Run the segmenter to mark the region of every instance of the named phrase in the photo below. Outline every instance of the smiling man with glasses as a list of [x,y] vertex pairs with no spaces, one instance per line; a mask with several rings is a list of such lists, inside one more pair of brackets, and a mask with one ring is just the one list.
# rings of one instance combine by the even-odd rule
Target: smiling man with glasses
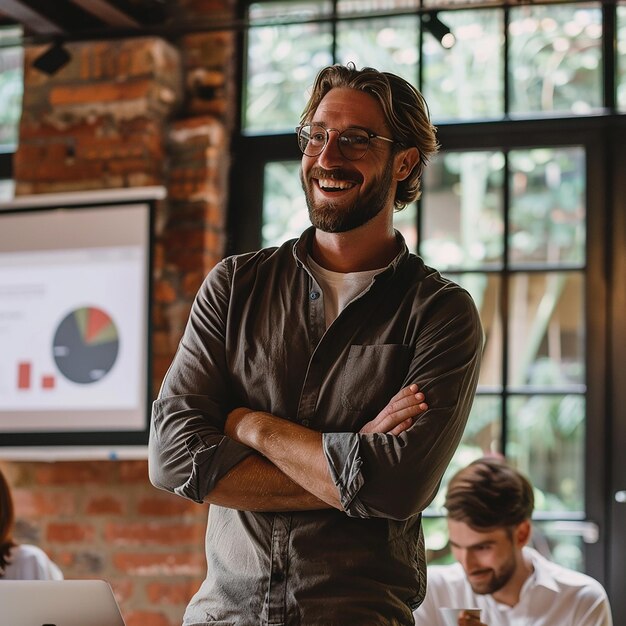
[[302,154],[301,180],[313,226],[283,246],[228,258],[213,269],[198,292],[182,342],[154,405],[150,449],[150,474],[153,484],[198,502],[211,502],[207,539],[207,577],[186,611],[184,625],[290,626],[409,625],[425,593],[425,557],[420,514],[437,492],[439,482],[461,438],[477,382],[482,341],[479,316],[469,294],[412,255],[393,225],[393,213],[419,197],[421,171],[438,146],[421,93],[400,77],[368,68],[336,65],[320,71],[296,133]]

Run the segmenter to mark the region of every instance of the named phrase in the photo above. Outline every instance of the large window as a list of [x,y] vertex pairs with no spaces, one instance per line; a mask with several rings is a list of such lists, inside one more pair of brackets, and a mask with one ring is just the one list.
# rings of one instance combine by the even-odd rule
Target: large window
[[536,490],[536,544],[562,564],[588,572],[606,583],[610,534],[605,487],[611,450],[606,433],[610,430],[608,372],[607,296],[611,250],[605,240],[614,207],[611,181],[623,175],[612,165],[611,150],[624,150],[616,143],[626,110],[626,1],[516,2],[419,0],[313,0],[298,2],[256,2],[248,5],[249,27],[244,51],[242,116],[233,181],[247,180],[249,185],[232,187],[234,252],[278,243],[298,235],[309,223],[298,174],[300,157],[293,132],[317,70],[332,62],[351,62],[397,73],[419,87],[426,97],[443,148],[424,173],[422,200],[396,214],[395,223],[414,252],[471,291],[479,309],[487,338],[478,391],[461,446],[425,519],[426,539],[432,560],[450,560],[442,505],[445,483],[452,472],[484,453],[501,453],[531,478]]
[[[422,89],[436,122],[465,120],[502,119],[507,115],[560,114],[586,114],[600,111],[604,107],[602,61],[603,11],[601,2],[535,3],[531,6],[466,9],[455,9],[453,2],[437,2],[438,6],[449,4],[450,10],[427,11],[418,1],[396,0],[340,0],[311,2],[258,2],[250,5],[248,15],[251,24],[247,39],[243,132],[250,133],[289,130],[297,123],[306,93],[317,71],[328,63],[353,61],[358,67],[369,65],[399,74]],[[624,27],[624,6],[617,9],[622,31]],[[626,35],[620,32],[620,50],[623,57]],[[386,17],[375,17],[384,10]]]

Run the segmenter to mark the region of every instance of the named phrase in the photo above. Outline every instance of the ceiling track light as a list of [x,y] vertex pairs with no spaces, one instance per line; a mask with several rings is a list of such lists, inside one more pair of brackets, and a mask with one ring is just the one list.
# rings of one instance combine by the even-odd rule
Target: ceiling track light
[[450,28],[440,20],[436,11],[423,13],[421,18],[424,28],[434,36],[444,48],[449,49],[455,45],[456,39]]
[[71,60],[71,54],[64,46],[62,41],[57,40],[33,61],[33,67],[50,76],[55,74]]

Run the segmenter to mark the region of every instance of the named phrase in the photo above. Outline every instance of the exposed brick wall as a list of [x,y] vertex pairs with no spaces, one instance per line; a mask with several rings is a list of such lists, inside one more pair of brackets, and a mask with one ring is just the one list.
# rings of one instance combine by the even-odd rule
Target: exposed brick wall
[[[195,292],[206,273],[224,254],[227,191],[229,133],[233,126],[234,32],[212,32],[187,35],[172,43],[150,37],[111,42],[70,43],[72,62],[51,78],[30,67],[39,49],[26,50],[24,108],[14,169],[17,194],[160,185],[167,187],[168,199],[157,209],[153,316],[153,389],[157,389],[175,351]],[[204,542],[207,508],[155,489],[148,481],[146,461],[1,462],[14,490],[18,519],[18,540],[41,545],[62,568],[66,578],[104,578],[112,584],[128,626],[179,626],[185,607],[205,574]],[[229,19],[234,13],[235,0],[179,0],[180,9],[205,21]]]
[[184,607],[199,585],[205,573],[203,546],[207,508],[155,489],[148,483],[146,463],[142,461],[58,462],[53,463],[21,462],[2,463],[2,469],[11,483],[17,512],[17,540],[42,546],[62,569],[66,578],[103,578],[111,583],[128,626],[172,626],[180,623]]
[[25,87],[18,148],[13,161],[17,195],[61,191],[160,185],[165,175],[164,122],[170,117],[182,99],[182,70],[179,50],[161,39],[149,37],[116,42],[71,43],[66,45],[72,56],[70,63],[51,78],[32,67],[32,62],[42,51],[42,47],[27,47],[25,51]]

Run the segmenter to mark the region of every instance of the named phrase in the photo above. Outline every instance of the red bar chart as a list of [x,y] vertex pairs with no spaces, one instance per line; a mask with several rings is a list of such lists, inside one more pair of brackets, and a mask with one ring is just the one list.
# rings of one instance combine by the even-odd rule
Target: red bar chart
[[[33,389],[33,367],[32,363],[24,361],[17,364],[17,389],[23,392]],[[51,374],[42,374],[40,378],[40,389],[55,389],[55,377]]]
[[29,389],[31,385],[31,364],[27,362],[19,362],[17,368],[17,385],[18,389]]

